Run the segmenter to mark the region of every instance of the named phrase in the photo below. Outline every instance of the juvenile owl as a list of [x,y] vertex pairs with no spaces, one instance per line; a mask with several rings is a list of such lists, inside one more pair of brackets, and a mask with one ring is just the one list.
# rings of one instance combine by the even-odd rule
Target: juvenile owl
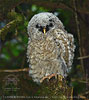
[[62,23],[56,16],[51,13],[47,12],[43,12],[45,13],[40,13],[33,16],[28,25],[28,32],[29,38],[27,50],[27,55],[30,69],[29,72],[30,75],[35,82],[40,83],[44,77],[49,77],[54,74],[56,74],[60,75],[64,77],[66,77],[68,73],[71,68],[72,62],[73,62],[75,46],[74,43],[74,39],[72,34],[68,33],[67,32],[64,28],[63,24]]

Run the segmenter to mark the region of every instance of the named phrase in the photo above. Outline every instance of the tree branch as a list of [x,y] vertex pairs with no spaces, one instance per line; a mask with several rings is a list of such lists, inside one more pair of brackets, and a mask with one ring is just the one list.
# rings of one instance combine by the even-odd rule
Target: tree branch
[[10,70],[0,70],[0,72],[12,72],[10,73],[15,72],[24,72],[25,71],[26,72],[27,71],[28,73],[29,69],[30,68],[22,68],[24,69],[20,69]]
[[19,5],[20,4],[24,1],[26,0],[11,0],[13,1],[9,0],[0,0],[0,20],[6,19],[4,18],[6,17],[8,12],[12,9]]
[[[79,51],[81,57],[82,55],[82,50],[81,41],[81,37],[80,33],[81,35],[80,28],[80,24],[77,13],[76,1],[74,0],[73,0],[74,10],[75,8],[75,12],[74,15],[75,13],[75,18],[77,29],[78,38],[79,42]],[[82,70],[82,71],[85,76],[84,68],[84,64],[83,59],[80,59]]]
[[84,96],[80,95],[79,94],[79,98],[80,98],[84,100],[89,100],[89,99]]
[[5,25],[0,31],[0,36],[2,40],[4,40],[6,35],[7,35],[7,33],[14,29],[15,29],[18,24],[22,23],[22,19],[21,16],[16,16],[18,17],[14,20]]
[[[51,9],[50,8],[54,10],[55,9],[62,8],[60,9],[70,10],[74,12],[76,11],[74,9],[72,5],[71,7],[71,3],[70,5],[65,4],[62,2],[60,1],[62,0],[54,2],[53,2],[49,0],[38,0],[40,1],[36,0],[12,0],[12,3],[11,0],[0,0],[0,19],[3,20],[6,15],[7,17],[7,14],[9,11],[17,6],[22,3],[28,3],[33,5],[33,4],[44,7],[45,8]],[[79,13],[88,14],[89,14],[89,12],[87,8],[86,10],[86,5],[84,5],[84,7],[77,8],[79,9],[77,10]]]
[[85,56],[79,57],[77,58],[78,60],[85,59],[89,58],[89,55]]
[[0,30],[0,36],[2,40],[4,40],[6,35],[7,35],[8,32],[10,32],[10,30],[12,26],[12,25],[16,26],[16,20],[14,20],[10,22],[6,25]]
[[[50,8],[54,10],[55,9],[62,8],[60,9],[70,10],[74,12],[75,12],[75,11],[74,7],[70,5],[70,6],[66,4],[64,4],[61,0],[53,2],[49,0],[39,0],[39,3],[38,0],[27,0],[27,3],[33,4],[44,7],[50,9]],[[89,14],[89,11],[83,7],[80,8],[76,11],[78,12],[88,14]]]

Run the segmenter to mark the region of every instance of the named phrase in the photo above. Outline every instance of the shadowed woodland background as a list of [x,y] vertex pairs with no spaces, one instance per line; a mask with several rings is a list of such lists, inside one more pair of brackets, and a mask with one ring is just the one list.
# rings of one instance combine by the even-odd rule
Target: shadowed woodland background
[[[33,15],[42,12],[51,12],[55,14],[63,23],[65,27],[66,30],[74,35],[76,48],[74,61],[72,69],[67,80],[74,89],[73,96],[75,97],[74,100],[89,100],[89,0],[0,0],[0,100],[2,100],[2,98],[2,96],[7,95],[35,96],[43,95],[48,94],[49,94],[49,92],[44,86],[45,90],[44,91],[43,86],[40,86],[33,82],[28,74],[28,71],[29,67],[27,62],[26,53],[28,38],[27,30],[27,26],[29,21]],[[6,86],[12,88],[13,86],[14,88],[19,87],[15,90],[9,91],[5,90]],[[50,96],[55,93],[52,89]],[[8,99],[3,99],[3,100],[7,100]],[[8,86],[8,82],[10,83]],[[12,83],[14,83],[14,87],[13,84]],[[12,79],[14,80],[9,80]],[[56,100],[58,99],[53,99]]]

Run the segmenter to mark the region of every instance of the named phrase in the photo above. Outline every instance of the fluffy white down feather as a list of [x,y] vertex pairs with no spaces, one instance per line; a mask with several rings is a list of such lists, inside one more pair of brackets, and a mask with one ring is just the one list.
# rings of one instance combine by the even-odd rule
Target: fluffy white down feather
[[[62,23],[56,16],[51,13],[40,13],[35,15],[34,15],[30,21],[28,25],[28,30],[29,38],[27,51],[27,55],[30,69],[29,72],[30,76],[32,76],[33,80],[38,83],[44,77],[48,75],[54,74],[58,74],[64,76],[62,77],[66,77],[68,72],[70,69],[72,65],[74,56],[74,52],[75,48],[73,35],[69,33],[66,32]],[[48,28],[48,31],[44,34],[40,29],[40,28],[42,29],[44,27]],[[38,25],[40,27],[35,27]]]

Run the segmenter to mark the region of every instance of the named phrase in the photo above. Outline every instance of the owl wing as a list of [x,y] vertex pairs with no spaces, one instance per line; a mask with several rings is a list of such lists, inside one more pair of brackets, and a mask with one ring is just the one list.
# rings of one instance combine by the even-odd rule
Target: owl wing
[[54,37],[55,43],[56,43],[59,50],[59,55],[58,55],[62,62],[64,66],[68,69],[70,69],[73,61],[74,56],[74,52],[75,48],[73,35],[68,33],[65,31],[60,29],[56,29],[55,31],[54,29]]

